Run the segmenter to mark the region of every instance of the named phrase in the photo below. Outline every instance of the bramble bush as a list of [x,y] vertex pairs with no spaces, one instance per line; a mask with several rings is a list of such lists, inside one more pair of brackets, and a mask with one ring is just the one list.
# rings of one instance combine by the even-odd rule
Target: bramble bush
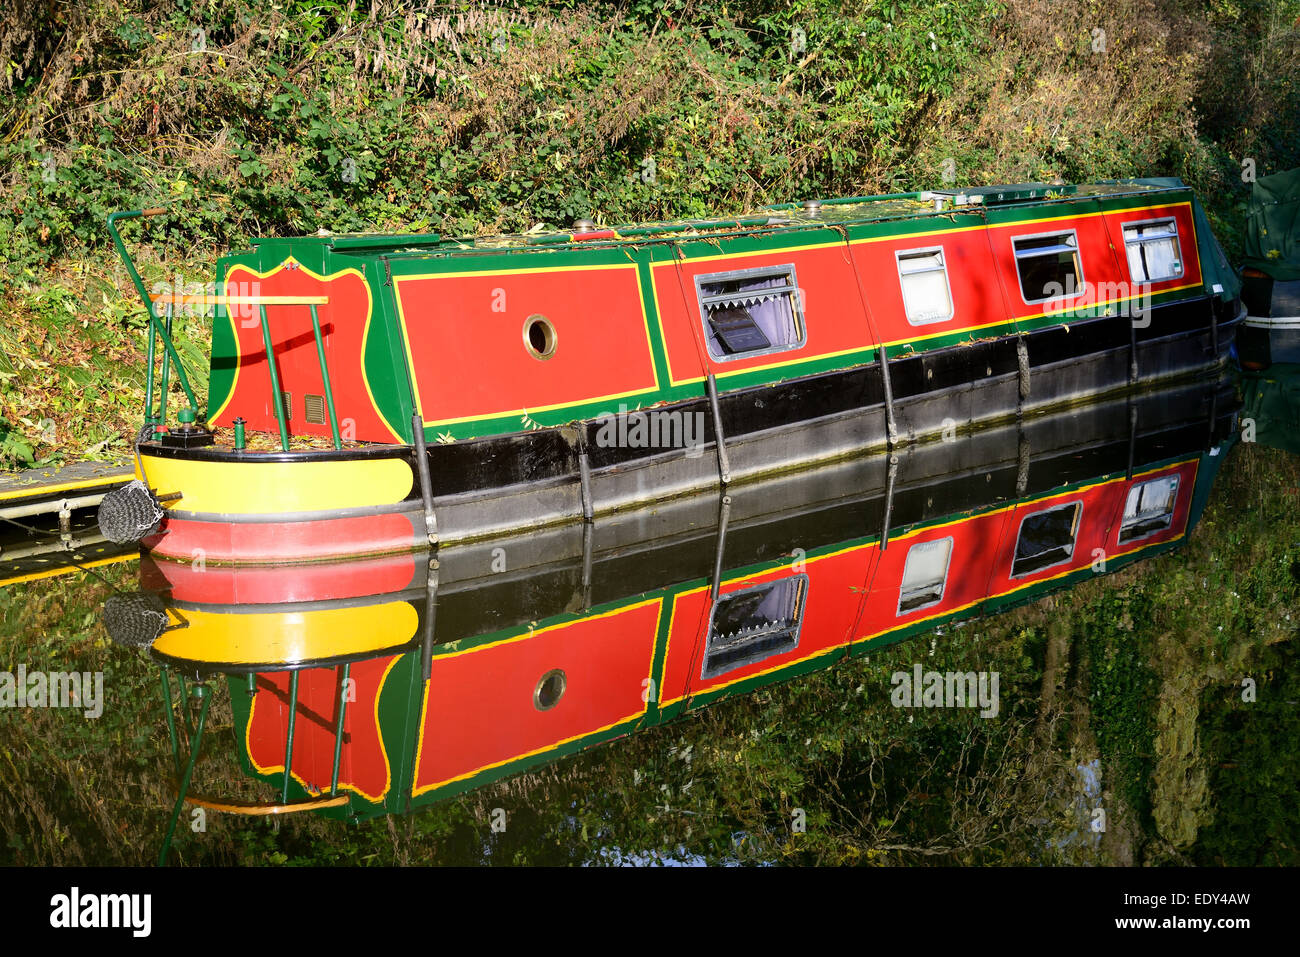
[[957,183],[1181,173],[1226,212],[1246,191],[1236,172],[1247,155],[1264,171],[1299,162],[1295,1],[1136,0],[1103,5],[1085,0],[962,0],[958,2],[693,2],[454,4],[291,0],[272,9],[246,0],[215,4],[175,0],[140,8],[121,0],[54,6],[20,0],[0,36],[0,152],[8,197],[0,209],[0,238],[12,265],[49,265],[65,254],[106,254],[103,220],[108,211],[176,200],[175,215],[148,232],[153,255],[202,261],[252,235],[338,230],[432,230],[467,233],[559,226],[586,214],[611,222],[711,213],[816,194],[847,194],[938,186],[947,170]]

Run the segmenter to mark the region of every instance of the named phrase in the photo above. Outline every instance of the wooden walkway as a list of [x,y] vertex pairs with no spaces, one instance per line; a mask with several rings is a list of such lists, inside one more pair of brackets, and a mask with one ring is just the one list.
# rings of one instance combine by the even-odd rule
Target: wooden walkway
[[[132,559],[138,555],[138,545],[119,545],[106,541],[96,525],[95,508],[105,493],[130,481],[134,475],[134,461],[129,458],[113,462],[82,462],[63,467],[0,473],[0,587]],[[56,524],[54,519],[65,503],[71,508]]]
[[134,464],[131,458],[111,462],[83,462],[56,468],[26,470],[17,472],[0,472],[0,510],[10,505],[83,495],[101,493],[130,481],[133,476]]

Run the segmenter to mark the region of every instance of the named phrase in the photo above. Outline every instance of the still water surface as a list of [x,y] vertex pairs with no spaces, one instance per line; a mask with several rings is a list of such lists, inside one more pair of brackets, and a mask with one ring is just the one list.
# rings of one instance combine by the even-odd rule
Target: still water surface
[[[3,647],[12,701],[0,674],[1,861],[15,863],[849,863],[1297,863],[1296,644],[1300,559],[1296,538],[1297,375],[1285,367],[1248,379],[1186,383],[901,450],[897,458],[869,457],[577,526],[425,554],[267,570],[170,563],[92,545],[71,557],[35,547],[50,538],[10,529],[3,541]],[[54,577],[17,582],[74,560],[80,567]]]

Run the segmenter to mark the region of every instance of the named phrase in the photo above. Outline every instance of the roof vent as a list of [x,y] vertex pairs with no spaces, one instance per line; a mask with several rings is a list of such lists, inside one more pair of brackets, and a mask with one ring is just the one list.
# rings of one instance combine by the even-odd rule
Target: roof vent
[[1030,183],[1022,184],[967,188],[962,190],[939,190],[919,195],[923,199],[945,197],[951,205],[957,206],[1006,204],[1076,194],[1077,186],[1065,184]]

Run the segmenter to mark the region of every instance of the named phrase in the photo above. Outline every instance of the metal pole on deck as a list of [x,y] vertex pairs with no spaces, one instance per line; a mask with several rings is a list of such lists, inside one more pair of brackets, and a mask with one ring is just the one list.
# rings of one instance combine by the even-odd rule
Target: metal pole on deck
[[294,744],[296,713],[298,702],[299,681],[300,671],[293,670],[290,677],[290,706],[286,739],[285,763],[282,790],[282,803],[288,803],[288,794],[291,777],[291,770]]
[[[164,350],[160,381],[160,404],[158,420],[158,424],[165,426],[169,383],[169,367],[170,355]],[[165,307],[165,329],[168,337],[170,338],[173,328],[174,305],[169,301]]]
[[313,304],[310,309],[316,345],[327,405],[334,444],[336,449],[342,449],[341,439],[331,383],[324,352],[322,336],[318,315],[317,306]]
[[343,665],[339,684],[338,717],[336,727],[336,734],[333,767],[330,794],[333,798],[337,794],[345,720],[348,691],[350,679],[350,662]]
[[283,397],[280,386],[279,376],[276,366],[274,353],[265,304],[259,306],[261,324],[267,360],[272,386],[272,399],[280,434],[283,451],[289,451],[289,438],[287,425],[285,421]]

